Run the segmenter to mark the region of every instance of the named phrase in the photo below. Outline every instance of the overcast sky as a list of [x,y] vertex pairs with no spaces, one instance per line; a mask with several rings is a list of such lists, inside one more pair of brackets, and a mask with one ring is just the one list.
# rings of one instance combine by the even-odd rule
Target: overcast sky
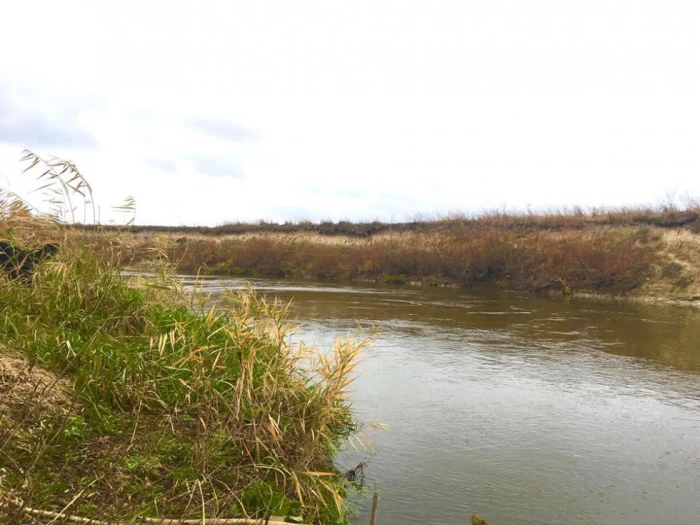
[[73,160],[93,185],[103,223],[111,220],[107,210],[129,196],[136,197],[138,223],[213,225],[235,220],[405,220],[420,214],[550,208],[655,204],[669,199],[700,198],[700,3],[695,0],[593,0],[331,1],[106,1],[5,2],[0,24],[0,185],[25,193],[31,180],[17,163],[24,148]]

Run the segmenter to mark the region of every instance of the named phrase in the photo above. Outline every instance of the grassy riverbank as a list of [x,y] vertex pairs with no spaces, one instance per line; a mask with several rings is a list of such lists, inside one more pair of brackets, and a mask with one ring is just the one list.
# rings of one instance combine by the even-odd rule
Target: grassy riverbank
[[643,209],[567,214],[523,215],[495,214],[474,219],[455,217],[438,220],[397,224],[308,223],[277,225],[263,223],[226,225],[216,228],[197,228],[137,227],[128,231],[98,230],[74,232],[98,244],[115,243],[125,248],[123,264],[136,267],[146,265],[156,251],[166,255],[179,271],[257,277],[374,281],[397,284],[449,285],[464,286],[484,285],[533,292],[591,293],[638,295],[691,300],[700,294],[700,207],[684,209]]
[[290,344],[290,326],[283,306],[268,303],[252,293],[231,294],[222,308],[212,310],[204,297],[186,294],[164,274],[153,282],[128,282],[120,275],[119,264],[124,257],[115,243],[86,244],[57,223],[34,218],[21,206],[1,200],[0,227],[3,237],[26,247],[54,241],[62,247],[56,259],[39,265],[31,286],[0,276],[0,480],[0,522],[22,523],[17,505],[122,523],[141,517],[202,518],[281,515],[311,523],[344,523],[347,485],[331,459],[356,430],[345,396],[362,343],[338,342],[329,354]]

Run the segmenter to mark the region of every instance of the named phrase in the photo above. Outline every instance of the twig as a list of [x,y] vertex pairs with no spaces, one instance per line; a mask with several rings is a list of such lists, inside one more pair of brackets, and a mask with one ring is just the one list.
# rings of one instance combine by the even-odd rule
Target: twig
[[578,261],[587,275],[589,279],[593,282],[594,280],[593,276],[590,273],[583,262],[578,256],[574,254],[574,256]]
[[[83,489],[51,520],[47,525],[51,525],[57,521],[61,516],[65,514],[66,510],[74,504],[82,495],[86,489]],[[91,486],[97,480],[95,480],[89,485]]]

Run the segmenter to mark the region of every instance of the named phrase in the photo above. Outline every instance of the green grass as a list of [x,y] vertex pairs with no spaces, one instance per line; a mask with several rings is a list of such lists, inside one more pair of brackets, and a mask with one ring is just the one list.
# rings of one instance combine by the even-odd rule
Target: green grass
[[[0,375],[0,389],[10,393],[0,403],[0,493],[6,502],[20,498],[28,507],[59,511],[68,505],[68,510],[84,516],[127,521],[138,516],[182,518],[283,515],[303,517],[307,522],[342,523],[347,515],[343,499],[348,487],[331,462],[333,457],[357,429],[347,403],[347,390],[362,343],[340,342],[327,354],[292,345],[286,307],[268,302],[251,291],[228,295],[225,306],[210,308],[205,297],[187,294],[165,274],[155,283],[127,282],[111,260],[63,237],[61,254],[52,262],[41,265],[30,287],[0,276],[0,330],[4,335],[0,358],[6,361],[18,358],[29,363],[22,378],[31,388],[18,397],[19,384]],[[32,374],[38,370],[50,372],[53,384],[41,386],[32,382]],[[41,222],[35,232],[45,228],[60,236],[51,226]]]

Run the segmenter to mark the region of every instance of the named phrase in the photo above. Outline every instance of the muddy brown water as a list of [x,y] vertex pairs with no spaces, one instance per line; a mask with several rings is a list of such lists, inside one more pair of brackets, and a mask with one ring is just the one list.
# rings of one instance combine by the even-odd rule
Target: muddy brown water
[[[700,524],[700,312],[677,307],[583,300],[560,300],[502,293],[441,289],[364,287],[262,280],[252,280],[253,289],[293,302],[292,312],[303,324],[294,337],[328,347],[336,335],[358,334],[357,324],[378,326],[381,336],[366,350],[353,395],[353,411],[362,422],[384,422],[391,430],[368,433],[376,452],[340,455],[337,463],[348,469],[361,460],[367,461],[366,484],[377,482],[380,490],[379,525],[415,523],[468,523],[471,513],[480,514],[496,525],[536,524]],[[245,281],[234,279],[206,279],[205,289],[215,294],[226,288],[245,288]],[[369,499],[361,500],[355,523],[368,523]]]

